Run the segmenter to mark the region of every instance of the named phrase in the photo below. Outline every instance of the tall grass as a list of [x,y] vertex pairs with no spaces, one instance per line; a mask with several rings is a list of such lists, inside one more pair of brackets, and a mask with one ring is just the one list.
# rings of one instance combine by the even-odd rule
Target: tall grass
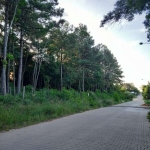
[[124,93],[114,92],[110,94],[106,93],[100,93],[99,91],[93,92],[88,92],[80,93],[74,90],[69,90],[63,89],[62,92],[53,89],[49,90],[45,89],[43,89],[38,91],[33,95],[32,96],[31,90],[27,90],[27,91],[23,100],[20,93],[20,95],[12,96],[13,95],[0,96],[0,131],[16,128],[33,124],[60,117],[72,114],[81,112],[92,109],[109,106],[123,102],[132,100],[133,96],[130,94]]

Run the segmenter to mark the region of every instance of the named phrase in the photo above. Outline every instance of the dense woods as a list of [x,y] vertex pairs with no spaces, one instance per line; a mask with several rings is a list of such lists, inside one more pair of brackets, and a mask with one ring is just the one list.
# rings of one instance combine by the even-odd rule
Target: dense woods
[[37,89],[46,88],[62,90],[62,88],[71,89],[71,88],[83,92],[89,90],[94,91],[99,90],[102,92],[106,91],[109,92],[115,89],[115,85],[123,83],[122,82],[123,73],[116,59],[108,48],[102,44],[95,45],[93,37],[90,34],[86,25],[81,24],[77,27],[72,26],[66,21],[62,19],[64,9],[58,7],[58,1],[56,0],[17,0],[1,0],[0,5],[1,16],[0,23],[1,34],[0,50],[1,65],[0,69],[1,77],[1,94],[5,95],[10,93],[10,88],[14,95],[19,94],[23,87],[29,84],[33,86],[33,92]]
[[133,97],[139,93],[139,92],[132,83],[123,83],[123,72],[117,60],[110,50],[104,45],[102,43],[95,45],[93,37],[91,36],[87,26],[81,23],[79,26],[75,27],[61,17],[63,17],[64,9],[58,7],[58,0],[0,0],[0,83],[0,130],[4,130],[24,126],[43,121],[96,108],[108,106],[132,100]]

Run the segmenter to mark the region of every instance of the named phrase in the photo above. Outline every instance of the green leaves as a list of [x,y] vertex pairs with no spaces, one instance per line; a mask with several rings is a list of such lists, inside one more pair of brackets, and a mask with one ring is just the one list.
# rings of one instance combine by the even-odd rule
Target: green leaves
[[144,100],[146,100],[150,99],[150,85],[149,84],[144,86],[143,85],[142,92],[142,93]]
[[19,7],[26,7],[27,5],[27,4],[26,0],[20,0],[19,5]]
[[12,54],[8,53],[7,56],[8,59],[13,60],[14,60],[14,56]]
[[107,13],[107,16],[106,14],[101,22],[100,27],[105,27],[103,26],[107,24],[111,24],[117,22],[118,22],[123,19],[126,19],[127,21],[131,21],[133,20],[135,15],[141,15],[144,11],[145,13],[145,19],[144,23],[145,27],[146,28],[148,32],[147,33],[147,37],[149,41],[150,39],[150,32],[149,25],[150,27],[149,18],[148,20],[150,13],[150,1],[148,0],[118,0],[115,4],[114,10]]

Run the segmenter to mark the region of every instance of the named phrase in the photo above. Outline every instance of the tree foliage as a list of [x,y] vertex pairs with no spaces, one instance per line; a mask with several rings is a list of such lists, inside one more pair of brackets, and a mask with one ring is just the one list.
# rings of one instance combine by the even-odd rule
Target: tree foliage
[[[95,45],[93,37],[91,36],[87,26],[83,24],[79,24],[79,26],[75,27],[68,22],[61,19],[64,10],[62,8],[58,8],[58,0],[27,0],[29,1],[24,0],[18,1],[17,0],[12,3],[0,3],[1,18],[0,27],[3,33],[5,27],[4,21],[9,26],[12,19],[16,2],[18,2],[18,4],[11,29],[8,38],[7,50],[6,54],[7,58],[3,61],[4,54],[1,55],[1,64],[5,64],[6,69],[4,74],[7,84],[3,87],[7,89],[6,93],[1,89],[2,94],[10,93],[10,86],[13,87],[13,93],[20,93],[23,87],[29,84],[33,86],[33,93],[36,89],[47,88],[62,90],[63,88],[70,89],[74,89],[80,91],[94,91],[98,90],[102,92],[111,92],[115,91],[116,87],[122,83],[123,72],[115,57],[109,49],[105,45],[101,44]],[[0,47],[3,52],[4,50],[4,40],[3,40]],[[3,39],[5,36],[5,32],[0,35]],[[6,4],[10,4],[6,12]],[[7,2],[11,2],[11,0],[7,0]],[[0,70],[1,74],[4,71]],[[9,79],[11,74],[11,80]]]
[[149,100],[150,98],[150,84],[146,85],[145,84],[142,88],[142,95],[144,99],[145,100]]
[[123,19],[126,19],[128,21],[132,21],[134,19],[135,15],[140,15],[144,13],[145,15],[145,21],[143,22],[147,31],[147,37],[150,42],[150,1],[148,0],[119,0],[115,3],[114,8],[115,9],[106,14],[101,22],[100,28],[101,27],[105,26],[104,25],[109,23],[110,24],[117,22],[119,22]]

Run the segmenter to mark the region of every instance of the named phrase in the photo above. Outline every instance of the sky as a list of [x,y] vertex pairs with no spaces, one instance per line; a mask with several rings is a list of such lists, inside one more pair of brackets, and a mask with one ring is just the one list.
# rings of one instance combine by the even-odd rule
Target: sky
[[95,41],[95,45],[99,44],[103,44],[107,46],[109,50],[113,53],[122,69],[124,77],[123,80],[127,83],[134,83],[135,86],[140,89],[141,86],[147,84],[150,79],[150,44],[139,45],[140,42],[147,43],[147,36],[145,28],[143,24],[144,18],[145,20],[144,14],[136,16],[132,22],[129,22],[123,19],[121,23],[116,23],[111,26],[107,26],[103,28],[100,28],[100,22],[103,18],[109,11],[113,10],[116,0],[59,0],[59,6],[65,9],[64,17],[68,22],[76,27],[81,23],[86,25],[91,35]]

